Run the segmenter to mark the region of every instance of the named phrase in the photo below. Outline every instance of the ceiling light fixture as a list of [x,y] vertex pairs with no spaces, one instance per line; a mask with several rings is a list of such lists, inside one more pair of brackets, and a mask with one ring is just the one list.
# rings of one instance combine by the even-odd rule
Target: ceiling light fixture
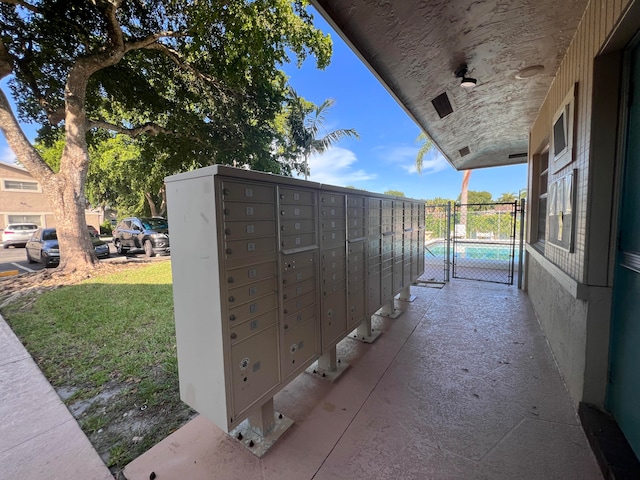
[[545,67],[542,65],[531,65],[533,66],[528,66],[518,71],[515,76],[516,79],[525,79],[533,77],[543,72]]
[[477,82],[476,78],[471,78],[466,76],[468,71],[467,64],[462,64],[455,72],[456,78],[461,78],[460,86],[466,89],[470,89],[476,86]]

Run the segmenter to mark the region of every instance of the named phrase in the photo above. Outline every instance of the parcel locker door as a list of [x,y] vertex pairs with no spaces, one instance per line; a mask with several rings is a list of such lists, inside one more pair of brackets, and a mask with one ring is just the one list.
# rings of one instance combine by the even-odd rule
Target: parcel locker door
[[319,353],[316,349],[317,324],[316,319],[313,317],[298,325],[289,325],[284,334],[283,363],[283,377],[287,377],[305,368],[318,357]]
[[233,389],[233,418],[239,416],[249,407],[259,400],[278,384],[280,377],[280,371],[278,349],[278,326],[274,324],[265,330],[231,347],[231,373]]
[[322,337],[322,351],[326,351],[333,346],[347,334],[347,316],[346,293],[343,289],[323,298],[322,305],[321,331]]

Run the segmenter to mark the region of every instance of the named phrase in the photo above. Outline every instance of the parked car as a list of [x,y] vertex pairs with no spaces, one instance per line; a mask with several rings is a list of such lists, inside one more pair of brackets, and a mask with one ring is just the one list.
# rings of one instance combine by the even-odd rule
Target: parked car
[[151,257],[157,254],[169,254],[170,250],[169,233],[167,220],[161,217],[143,218],[145,217],[129,217],[120,221],[112,233],[114,244],[119,254],[124,254],[131,249],[140,248],[144,249],[146,256]]
[[91,235],[94,236],[98,237],[100,236],[99,232],[95,227],[91,225],[87,225],[87,227]]
[[[59,245],[55,228],[44,228],[36,231],[26,244],[26,255],[28,263],[41,263],[46,267],[54,267],[58,265],[60,261]],[[108,245],[97,236],[90,233],[91,238],[97,258],[108,258],[110,254]]]
[[25,246],[27,242],[38,228],[37,225],[30,223],[14,223],[7,225],[2,234],[2,241],[4,248],[8,248],[10,246]]
[[26,258],[29,263],[41,263],[46,267],[54,267],[59,264],[60,258],[59,247],[55,228],[43,228],[36,231],[26,244]]

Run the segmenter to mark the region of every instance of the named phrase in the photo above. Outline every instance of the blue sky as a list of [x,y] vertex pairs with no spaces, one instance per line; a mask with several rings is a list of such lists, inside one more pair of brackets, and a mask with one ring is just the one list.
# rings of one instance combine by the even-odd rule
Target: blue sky
[[[326,33],[330,33],[333,43],[333,56],[330,66],[323,71],[315,69],[315,59],[308,59],[300,70],[293,65],[285,66],[285,71],[290,77],[289,81],[299,95],[317,104],[328,98],[334,98],[335,104],[327,117],[327,129],[354,128],[360,134],[360,140],[345,139],[324,154],[310,159],[310,180],[341,186],[350,185],[374,192],[397,190],[404,192],[408,197],[428,199],[438,197],[456,199],[460,192],[463,173],[455,170],[436,149],[432,150],[423,163],[423,171],[421,175],[416,172],[415,159],[419,146],[415,141],[420,132],[419,128],[358,58],[317,12],[314,12],[316,27]],[[526,164],[512,166],[480,169],[471,172],[469,190],[489,191],[495,199],[505,192],[516,193],[526,187],[527,169]]]
[[[435,148],[425,159],[421,176],[415,170],[415,159],[419,146],[415,141],[420,132],[418,127],[320,15],[314,11],[316,26],[331,35],[333,42],[333,55],[331,63],[323,72],[315,68],[315,59],[309,58],[299,70],[294,64],[283,67],[290,78],[289,82],[301,96],[317,104],[331,97],[336,101],[327,118],[327,129],[354,128],[360,134],[360,140],[346,139],[322,155],[310,158],[310,180],[341,186],[349,185],[374,192],[397,190],[404,192],[408,197],[428,199],[438,197],[456,199],[460,192],[463,173],[454,170]],[[474,170],[470,179],[469,190],[490,191],[494,199],[506,192],[516,193],[526,187],[526,164],[512,166]],[[0,134],[0,160],[12,164],[15,157]],[[36,132],[36,126],[23,125],[27,138],[34,139]],[[7,92],[6,79],[0,86]]]

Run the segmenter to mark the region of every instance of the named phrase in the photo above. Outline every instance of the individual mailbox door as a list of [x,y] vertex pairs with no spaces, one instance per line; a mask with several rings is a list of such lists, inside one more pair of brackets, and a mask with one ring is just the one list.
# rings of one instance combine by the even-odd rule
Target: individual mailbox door
[[294,299],[311,292],[314,292],[316,288],[315,275],[314,277],[307,280],[303,282],[296,282],[295,284],[291,284],[285,287],[282,298],[286,301]]
[[236,202],[265,203],[275,203],[275,187],[271,185],[254,184],[229,180],[222,181],[222,195],[224,202]]
[[247,239],[259,237],[271,237],[276,235],[275,224],[273,221],[241,221],[237,222],[229,221],[225,223],[224,233],[227,241],[242,239]]
[[232,327],[230,330],[230,336],[231,346],[246,340],[249,337],[256,334],[277,323],[278,318],[277,311],[274,310],[265,314],[241,323],[233,322]]
[[273,261],[266,262],[228,270],[226,280],[229,288],[233,288],[238,285],[243,285],[249,283],[253,283],[263,278],[274,277],[277,275],[277,263]]
[[276,252],[275,237],[268,237],[264,238],[248,239],[230,241],[225,243],[225,252],[227,260],[242,260],[267,254]]
[[316,245],[316,237],[315,233],[307,233],[305,234],[283,235],[282,234],[280,244],[282,249],[285,250],[306,247]]
[[279,198],[281,204],[302,204],[311,205],[315,204],[315,195],[314,191],[310,190],[299,189],[295,189],[284,187],[279,187]]
[[299,219],[309,219],[315,217],[314,213],[315,207],[307,205],[284,205],[280,204],[280,217],[282,220]]
[[315,221],[311,219],[296,219],[294,220],[281,220],[280,225],[280,230],[282,235],[302,234],[315,233]]
[[277,284],[277,279],[272,277],[249,284],[230,288],[228,291],[227,301],[230,308],[256,299],[268,295],[275,295],[278,289]]
[[266,203],[260,204],[253,204],[234,202],[224,202],[223,209],[223,213],[225,221],[248,221],[271,220],[275,217],[275,205]]
[[264,297],[258,298],[256,300],[229,308],[229,320],[233,322],[235,321],[240,322],[256,317],[276,308],[277,306],[277,295],[268,295]]
[[316,297],[315,292],[311,292],[294,299],[285,301],[283,311],[284,315],[293,315],[307,307],[314,305],[316,301]]

